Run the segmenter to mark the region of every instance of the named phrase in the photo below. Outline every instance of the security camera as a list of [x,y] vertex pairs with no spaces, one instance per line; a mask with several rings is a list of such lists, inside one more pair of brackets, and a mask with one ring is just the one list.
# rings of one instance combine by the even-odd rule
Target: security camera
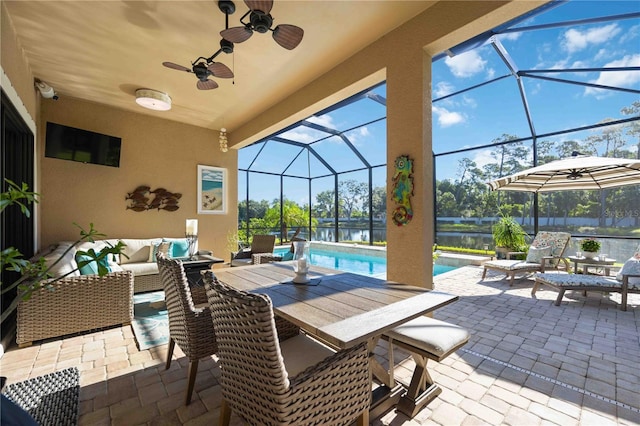
[[40,92],[43,98],[49,98],[54,100],[58,100],[58,97],[55,92],[53,88],[44,82],[42,81],[36,81],[35,85],[36,87]]

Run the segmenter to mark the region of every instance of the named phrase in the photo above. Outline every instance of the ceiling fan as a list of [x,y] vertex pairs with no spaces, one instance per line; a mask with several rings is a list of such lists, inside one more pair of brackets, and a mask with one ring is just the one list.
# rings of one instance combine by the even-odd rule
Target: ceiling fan
[[[208,58],[200,57],[192,62],[192,69],[172,62],[162,62],[164,66],[175,70],[184,71],[195,74],[198,79],[196,87],[201,90],[211,90],[220,86],[214,81],[209,79],[210,76],[220,78],[233,78],[235,74],[224,64],[213,60],[221,53],[228,54],[234,52],[234,43],[223,38],[220,42],[220,49]],[[225,14],[226,20],[226,28],[228,28],[228,16],[235,12],[235,6],[232,1],[226,0],[222,0],[218,2],[219,9]]]
[[225,64],[213,61],[221,52],[228,53],[233,52],[233,43],[223,39],[220,43],[222,47],[209,58],[200,57],[192,62],[192,69],[172,62],[162,62],[164,66],[175,70],[184,71],[195,74],[198,79],[196,87],[201,90],[209,90],[219,87],[215,81],[209,79],[210,76],[220,78],[233,78],[235,74]]
[[[272,37],[279,45],[289,50],[296,48],[302,40],[304,33],[303,29],[294,25],[286,24],[281,24],[272,29],[274,19],[270,14],[273,4],[273,0],[243,0],[250,9],[240,19],[241,26],[228,28],[220,32],[221,36],[225,39],[233,43],[242,43],[251,37],[254,31],[261,33],[272,31]],[[249,15],[249,22],[242,21]]]

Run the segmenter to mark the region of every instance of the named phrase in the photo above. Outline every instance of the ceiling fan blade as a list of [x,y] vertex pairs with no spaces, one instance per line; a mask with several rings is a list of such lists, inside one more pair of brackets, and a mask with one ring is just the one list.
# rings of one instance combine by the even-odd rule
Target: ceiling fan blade
[[193,71],[189,68],[170,62],[163,62],[162,65],[164,65],[166,67],[177,70],[182,71],[192,72]]
[[228,68],[225,64],[217,62],[212,62],[207,68],[211,73],[214,77],[223,78],[233,78],[234,76],[232,70]]
[[199,80],[197,83],[197,88],[201,90],[207,90],[214,89],[218,87],[218,85],[215,81],[206,79],[208,80]]
[[264,12],[265,14],[269,14],[273,6],[273,0],[244,0],[246,5],[253,11],[254,10],[258,10]]
[[245,41],[250,38],[253,33],[252,30],[244,26],[240,26],[238,27],[234,27],[221,31],[220,34],[224,39],[233,43],[241,43]]
[[276,27],[273,31],[272,35],[274,39],[278,44],[286,49],[291,50],[298,46],[302,39],[305,31],[301,28],[293,25],[281,24]]

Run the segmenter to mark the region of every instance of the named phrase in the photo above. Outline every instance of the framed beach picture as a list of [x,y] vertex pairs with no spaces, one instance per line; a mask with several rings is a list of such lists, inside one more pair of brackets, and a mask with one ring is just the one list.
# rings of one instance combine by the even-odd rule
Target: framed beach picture
[[227,210],[227,169],[215,167],[210,166],[198,165],[198,214],[226,214]]

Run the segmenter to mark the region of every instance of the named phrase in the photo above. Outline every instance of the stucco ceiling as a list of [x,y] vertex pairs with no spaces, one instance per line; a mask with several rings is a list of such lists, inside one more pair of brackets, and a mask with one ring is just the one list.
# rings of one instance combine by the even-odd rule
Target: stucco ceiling
[[[235,72],[235,79],[215,79],[221,87],[213,90],[197,90],[195,75],[163,67],[161,62],[168,61],[189,67],[196,58],[210,56],[219,49],[220,32],[225,27],[225,19],[216,2],[212,1],[4,1],[19,41],[34,77],[51,85],[61,98],[69,96],[211,129],[226,127],[231,130],[251,119],[256,110],[263,110],[285,98],[380,37],[418,14],[437,1],[276,1],[271,12],[276,24],[283,23],[293,24],[305,29],[304,39],[295,50],[289,51],[279,46],[269,34],[255,34],[247,41],[236,45],[234,54],[221,54],[214,60],[225,64]],[[135,104],[135,91],[140,88],[150,88],[169,94],[172,99],[172,110],[164,112],[147,110]],[[236,12],[230,16],[230,27],[237,26],[247,7],[242,1],[236,1]]]

